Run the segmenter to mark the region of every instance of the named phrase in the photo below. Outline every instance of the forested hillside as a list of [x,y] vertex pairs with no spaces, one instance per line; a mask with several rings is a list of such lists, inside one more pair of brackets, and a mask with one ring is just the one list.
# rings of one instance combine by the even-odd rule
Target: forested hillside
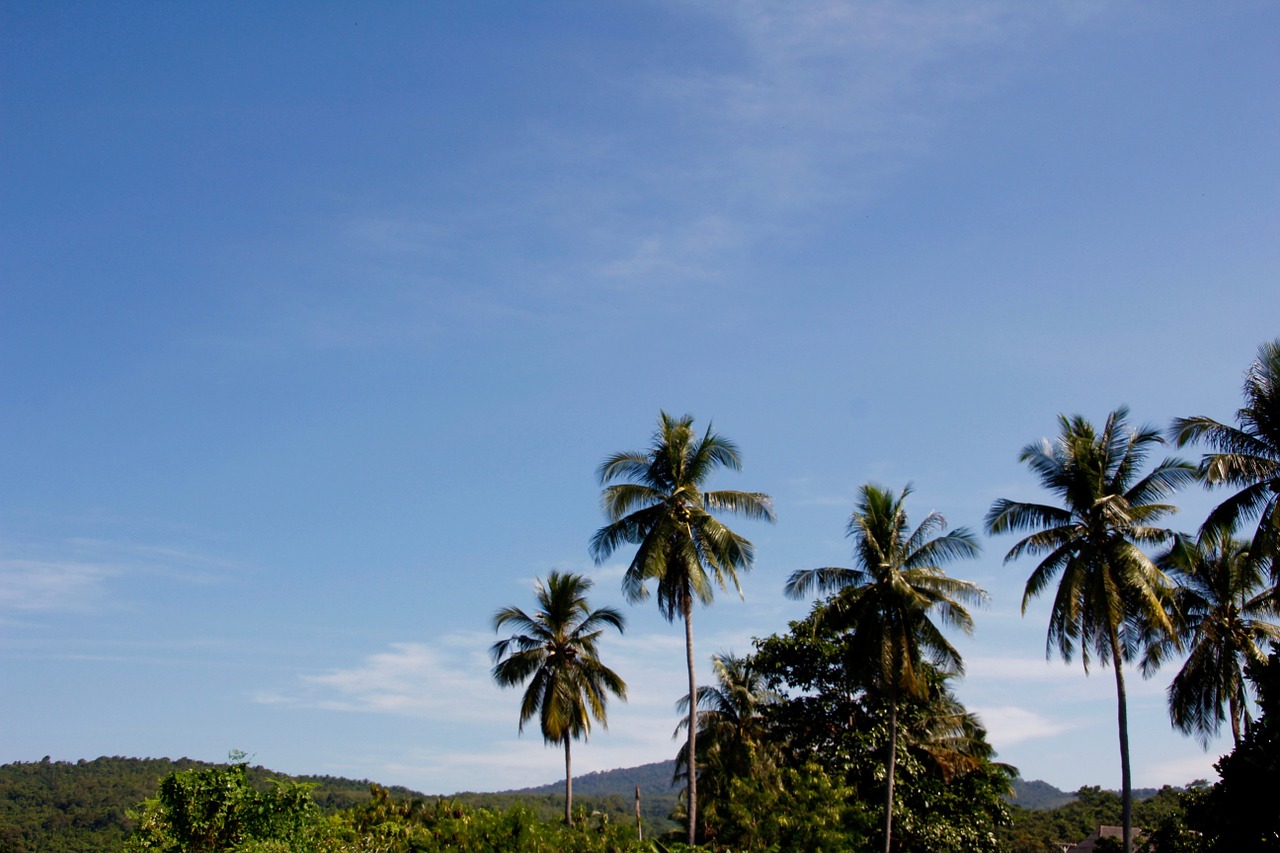
[[[23,762],[0,765],[0,851],[7,853],[91,853],[118,851],[134,825],[125,812],[155,794],[160,781],[170,773],[215,765],[188,759],[101,757],[93,760]],[[314,784],[313,798],[324,811],[336,811],[370,800],[369,781],[325,776],[300,776],[294,780]],[[265,784],[267,780],[291,778],[260,767],[251,767],[248,775],[255,784]],[[388,789],[396,797],[423,796],[402,787]]]

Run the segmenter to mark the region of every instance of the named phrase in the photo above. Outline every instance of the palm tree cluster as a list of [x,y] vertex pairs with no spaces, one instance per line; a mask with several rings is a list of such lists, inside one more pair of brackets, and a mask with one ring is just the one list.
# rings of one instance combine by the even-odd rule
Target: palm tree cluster
[[[737,779],[781,779],[779,766],[808,748],[807,759],[846,754],[851,732],[883,758],[879,839],[885,852],[902,849],[894,816],[913,814],[895,792],[900,761],[909,756],[913,785],[970,776],[993,792],[1013,770],[996,764],[980,722],[957,701],[947,683],[964,673],[963,660],[943,629],[973,630],[971,607],[988,599],[980,586],[948,576],[945,565],[979,555],[978,539],[966,528],[951,530],[937,512],[912,527],[904,507],[912,487],[896,492],[871,483],[861,486],[846,532],[853,542],[853,566],[798,570],[789,577],[784,592],[795,599],[816,595],[809,618],[793,625],[791,635],[758,642],[755,657],[714,656],[716,685],[697,687],[692,622],[695,602],[706,605],[753,566],[754,546],[719,520],[724,513],[773,522],[772,501],[761,492],[707,490],[716,470],[742,468],[737,446],[710,428],[696,433],[692,417],[662,413],[648,449],[610,455],[597,470],[606,522],[589,542],[597,566],[626,544],[637,546],[621,583],[631,603],[647,599],[652,585],[662,616],[683,621],[688,692],[679,703],[686,740],[678,755],[677,778],[684,780],[688,844],[695,845],[709,824],[725,820]],[[1172,725],[1208,744],[1227,722],[1237,745],[1250,722],[1247,666],[1264,662],[1266,643],[1280,648],[1280,347],[1279,339],[1263,345],[1248,372],[1235,427],[1206,417],[1178,418],[1166,433],[1150,425],[1130,426],[1126,406],[1112,411],[1099,428],[1081,416],[1059,416],[1057,437],[1027,444],[1019,454],[1051,501],[997,499],[984,518],[988,535],[1021,534],[1004,561],[1037,560],[1024,587],[1022,612],[1040,595],[1052,595],[1045,654],[1112,668],[1116,686],[1125,851],[1133,850],[1131,779],[1124,666],[1138,663],[1146,676],[1177,655],[1186,657],[1167,690]],[[509,607],[494,615],[495,629],[510,625],[524,632],[493,645],[494,677],[504,686],[528,682],[519,721],[540,717],[544,738],[566,748],[566,821],[570,816],[569,741],[587,735],[592,717],[603,724],[606,693],[625,696],[623,681],[600,662],[595,644],[604,627],[624,628],[620,614],[609,608],[591,610],[584,599],[590,580],[555,573],[537,591],[540,611],[533,616]],[[1234,490],[1193,534],[1175,532],[1163,524],[1177,509],[1169,500],[1177,490],[1195,483]],[[1210,449],[1197,464],[1172,456],[1148,464],[1154,450],[1170,442],[1180,447],[1200,441]]]

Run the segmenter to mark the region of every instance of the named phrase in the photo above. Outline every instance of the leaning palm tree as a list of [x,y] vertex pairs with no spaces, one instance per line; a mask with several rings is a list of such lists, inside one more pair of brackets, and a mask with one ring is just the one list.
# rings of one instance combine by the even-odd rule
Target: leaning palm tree
[[[632,603],[648,598],[648,583],[655,580],[659,610],[669,622],[678,616],[684,621],[689,696],[696,696],[692,617],[694,600],[708,606],[714,599],[713,582],[723,590],[730,581],[741,595],[738,572],[751,569],[755,550],[749,541],[726,527],[711,513],[721,510],[754,519],[774,520],[771,500],[766,494],[735,491],[702,491],[716,468],[741,469],[737,445],[708,428],[700,438],[694,431],[692,416],[674,418],[662,411],[649,449],[615,454],[605,459],[596,472],[604,489],[601,503],[609,522],[592,537],[590,550],[598,566],[625,543],[639,545],[624,576],[623,591]],[[688,844],[695,844],[697,798],[695,773],[688,785]],[[696,762],[696,706],[689,708],[688,753]]]
[[884,834],[884,851],[891,849],[895,773],[899,733],[898,710],[901,699],[927,698],[934,671],[962,673],[962,658],[931,617],[935,612],[943,623],[971,633],[973,620],[963,604],[985,602],[987,593],[973,583],[948,577],[941,566],[956,559],[976,557],[980,549],[973,535],[963,527],[944,534],[946,521],[939,513],[931,513],[912,532],[903,504],[912,491],[909,485],[898,496],[878,485],[862,485],[858,502],[848,524],[848,535],[854,539],[855,568],[828,567],[793,572],[784,589],[788,597],[800,598],[815,590],[832,595],[814,608],[817,627],[846,634],[855,658],[869,661],[871,683],[885,694],[889,711],[889,736]]
[[[1225,718],[1229,721],[1235,746],[1240,745],[1242,722],[1248,720],[1245,666],[1251,662],[1261,665],[1266,662],[1265,641],[1280,642],[1280,628],[1271,621],[1280,615],[1280,598],[1274,589],[1265,589],[1262,562],[1253,558],[1250,545],[1210,527],[1197,539],[1179,535],[1160,563],[1178,582],[1175,598],[1181,644],[1187,649],[1187,658],[1168,688],[1170,716],[1174,726],[1185,733],[1196,735],[1207,749],[1210,738],[1218,733]],[[1173,645],[1167,642],[1151,647],[1143,666],[1149,669],[1159,664]]]
[[1200,473],[1207,485],[1232,487],[1239,490],[1212,510],[1203,527],[1235,530],[1239,521],[1257,519],[1258,524],[1251,548],[1255,558],[1269,561],[1273,584],[1280,585],[1280,342],[1280,338],[1259,346],[1257,357],[1246,373],[1243,389],[1244,406],[1235,413],[1239,427],[1228,426],[1207,417],[1178,418],[1174,422],[1170,433],[1178,447],[1201,440],[1216,451],[1205,455],[1200,464]]
[[571,741],[589,735],[592,718],[607,727],[606,708],[608,693],[626,699],[626,685],[618,675],[599,660],[596,642],[607,626],[624,631],[624,618],[615,608],[590,609],[585,596],[594,583],[578,574],[550,572],[545,585],[539,579],[535,592],[539,610],[531,616],[514,605],[500,609],[492,616],[495,631],[510,627],[520,632],[491,646],[493,679],[504,688],[528,683],[521,702],[519,730],[536,715],[546,742],[563,745],[565,760],[565,823],[572,825]]
[[1042,487],[1060,499],[1062,506],[998,499],[984,519],[989,534],[1034,530],[1007,553],[1005,563],[1026,555],[1043,557],[1026,583],[1022,604],[1024,615],[1030,601],[1047,590],[1061,574],[1051,612],[1046,644],[1047,656],[1056,649],[1068,663],[1078,647],[1086,673],[1094,654],[1104,667],[1109,662],[1115,671],[1122,778],[1123,841],[1126,853],[1132,853],[1132,806],[1126,692],[1122,665],[1150,642],[1176,638],[1175,627],[1166,609],[1172,584],[1142,548],[1169,540],[1171,532],[1153,524],[1178,508],[1163,501],[1180,486],[1196,478],[1192,465],[1176,458],[1165,459],[1146,475],[1140,473],[1151,446],[1164,441],[1153,427],[1128,428],[1126,406],[1110,413],[1101,431],[1080,416],[1059,416],[1060,434],[1055,442],[1045,439],[1025,446],[1018,457],[1038,476]]
[[[705,826],[715,822],[713,809],[728,800],[731,781],[736,778],[756,777],[772,769],[775,763],[770,744],[766,741],[764,710],[780,701],[780,695],[767,687],[763,673],[756,669],[751,657],[738,657],[730,654],[712,656],[716,684],[699,686],[697,690],[699,751],[697,757],[697,772],[701,801],[700,817]],[[677,754],[672,782],[689,781],[688,742]],[[677,702],[678,709],[687,713],[689,700],[686,695]],[[687,717],[677,726],[676,735],[688,727]]]

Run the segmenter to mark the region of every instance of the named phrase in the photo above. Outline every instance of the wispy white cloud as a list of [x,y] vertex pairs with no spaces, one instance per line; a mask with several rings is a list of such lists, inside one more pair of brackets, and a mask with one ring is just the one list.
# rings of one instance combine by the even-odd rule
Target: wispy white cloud
[[255,698],[259,703],[293,705],[334,711],[400,715],[430,719],[471,720],[482,719],[495,720],[500,718],[495,701],[498,691],[489,678],[489,661],[483,650],[487,647],[472,637],[450,637],[433,644],[409,642],[391,644],[389,650],[368,655],[358,666],[315,674],[301,674],[295,684],[273,691],[260,692]]
[[[557,757],[550,757],[535,724],[516,737],[519,690],[499,690],[490,679],[490,662],[485,652],[493,637],[477,632],[445,635],[426,642],[392,643],[386,650],[368,655],[355,666],[299,676],[291,683],[255,696],[258,703],[362,714],[390,715],[484,728],[489,734],[472,750],[411,750],[370,768],[362,765],[357,772],[405,781],[421,790],[446,793],[476,785],[485,789],[542,784],[557,773]],[[662,633],[643,631],[609,638],[607,661],[628,683],[628,700],[610,702],[607,726],[595,725],[588,741],[575,747],[575,765],[581,773],[667,760],[678,750],[673,736],[678,720],[674,702],[686,689],[683,635],[676,630]],[[749,638],[742,632],[706,632],[699,648],[712,650],[746,649]],[[700,684],[711,679],[709,662],[699,672]],[[698,657],[709,661],[710,650]]]
[[107,565],[66,561],[5,560],[0,562],[0,610],[25,611],[86,611],[98,606],[105,599],[107,580],[120,574],[120,569]]
[[1050,718],[1027,708],[1012,706],[997,706],[995,707],[976,707],[972,709],[981,719],[988,731],[992,743],[1002,749],[1015,744],[1030,740],[1054,737],[1077,727],[1077,724]]
[[173,545],[90,537],[72,537],[44,542],[4,543],[5,549],[18,555],[0,559],[0,612],[87,612],[109,606],[129,606],[118,596],[122,581],[132,577],[147,576],[194,584],[219,583],[244,567],[230,561]]

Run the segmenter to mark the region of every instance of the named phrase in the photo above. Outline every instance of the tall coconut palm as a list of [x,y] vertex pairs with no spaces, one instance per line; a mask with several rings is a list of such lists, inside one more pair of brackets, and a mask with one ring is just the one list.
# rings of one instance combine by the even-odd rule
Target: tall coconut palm
[[[1262,562],[1252,557],[1251,546],[1210,527],[1197,539],[1180,535],[1159,562],[1179,584],[1175,594],[1175,609],[1179,616],[1179,635],[1188,657],[1168,688],[1169,707],[1172,724],[1184,733],[1197,735],[1207,749],[1210,738],[1218,733],[1224,720],[1229,720],[1234,743],[1240,745],[1242,722],[1247,719],[1245,666],[1249,663],[1264,664],[1267,656],[1262,646],[1266,641],[1280,642],[1280,627],[1270,621],[1280,615],[1280,599],[1274,589],[1265,589]],[[1144,664],[1148,669],[1160,663],[1173,644],[1165,642],[1152,647]]]
[[[716,681],[714,685],[702,685],[697,688],[699,740],[697,771],[701,801],[700,816],[704,825],[714,823],[713,808],[728,799],[731,779],[756,776],[771,769],[775,763],[765,736],[764,709],[780,701],[780,695],[766,686],[764,676],[754,665],[751,658],[715,654],[712,658]],[[689,781],[687,742],[676,757],[673,781]],[[687,712],[689,700],[685,695],[677,704],[679,710]],[[677,735],[689,725],[686,717],[676,729]]]
[[512,605],[496,611],[492,620],[496,632],[511,627],[520,633],[492,644],[493,677],[500,686],[511,687],[528,682],[520,706],[519,731],[536,715],[546,742],[563,745],[565,762],[565,823],[572,825],[572,790],[571,741],[589,736],[592,718],[607,728],[606,707],[609,693],[625,700],[627,687],[618,675],[599,660],[596,643],[606,627],[624,631],[624,619],[616,609],[607,607],[591,610],[585,596],[594,583],[575,573],[550,572],[545,586],[540,579],[536,585],[537,612],[531,615]]
[[930,616],[936,613],[943,623],[971,633],[973,621],[964,604],[983,602],[987,593],[973,583],[948,577],[941,566],[956,559],[977,557],[980,549],[973,535],[963,527],[944,534],[946,521],[939,513],[931,513],[912,532],[903,503],[911,493],[910,485],[898,495],[870,483],[860,488],[859,500],[848,524],[848,535],[854,539],[854,568],[832,567],[795,571],[784,586],[787,596],[798,599],[814,591],[833,594],[816,608],[817,625],[846,633],[856,658],[869,661],[871,681],[886,695],[889,711],[889,735],[883,850],[890,851],[899,725],[897,715],[901,698],[927,698],[932,677],[930,665],[943,672],[963,672],[962,658]]
[[[693,428],[693,418],[687,415],[677,419],[662,411],[648,450],[618,453],[606,458],[596,471],[603,488],[602,505],[609,522],[592,537],[590,551],[598,565],[627,542],[639,546],[624,576],[623,591],[632,603],[648,598],[648,582],[655,581],[659,610],[669,622],[679,616],[684,622],[689,696],[696,696],[692,617],[694,600],[708,606],[714,599],[713,582],[723,590],[730,581],[741,595],[738,573],[751,568],[755,550],[749,541],[726,527],[711,513],[721,511],[772,522],[774,514],[770,498],[766,494],[736,491],[702,491],[717,468],[741,469],[740,454],[734,443],[708,428],[700,438]],[[695,844],[697,798],[695,773],[688,785],[688,844]],[[688,753],[696,761],[696,705],[689,708]]]
[[1239,427],[1228,426],[1207,417],[1178,418],[1174,422],[1170,433],[1178,447],[1194,442],[1204,442],[1216,451],[1205,455],[1200,464],[1200,473],[1207,485],[1232,487],[1239,490],[1212,510],[1203,526],[1235,531],[1240,521],[1258,519],[1251,550],[1255,558],[1269,561],[1273,584],[1280,585],[1280,338],[1260,345],[1257,357],[1246,373],[1243,389],[1244,406],[1235,413]]
[[1111,412],[1100,432],[1081,416],[1059,416],[1060,434],[1054,443],[1046,439],[1025,446],[1018,458],[1036,474],[1043,488],[1061,500],[1061,506],[998,499],[984,519],[989,534],[1035,530],[1009,550],[1005,563],[1026,555],[1043,557],[1026,583],[1022,604],[1024,615],[1029,601],[1046,591],[1061,574],[1050,615],[1045,654],[1057,651],[1069,663],[1078,647],[1086,673],[1094,655],[1104,667],[1109,661],[1115,672],[1122,779],[1123,840],[1126,853],[1132,853],[1132,806],[1126,692],[1122,665],[1155,638],[1176,638],[1175,627],[1166,609],[1171,582],[1142,549],[1169,540],[1171,532],[1153,524],[1178,509],[1164,501],[1179,487],[1195,479],[1195,468],[1182,460],[1168,457],[1143,476],[1141,470],[1151,447],[1164,441],[1153,427],[1128,428],[1126,406]]

